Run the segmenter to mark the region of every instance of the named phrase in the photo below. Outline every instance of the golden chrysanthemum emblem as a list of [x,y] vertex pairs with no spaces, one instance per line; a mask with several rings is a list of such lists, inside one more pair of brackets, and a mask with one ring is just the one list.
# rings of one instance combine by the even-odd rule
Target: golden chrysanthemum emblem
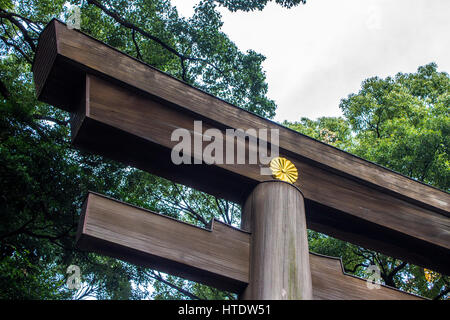
[[298,171],[294,164],[286,158],[280,157],[276,157],[271,160],[270,165],[271,170],[274,178],[280,180],[287,182],[292,183],[296,182],[298,178]]
[[431,283],[439,279],[440,275],[437,273],[433,271],[428,269],[424,269],[424,274],[427,281],[427,282]]

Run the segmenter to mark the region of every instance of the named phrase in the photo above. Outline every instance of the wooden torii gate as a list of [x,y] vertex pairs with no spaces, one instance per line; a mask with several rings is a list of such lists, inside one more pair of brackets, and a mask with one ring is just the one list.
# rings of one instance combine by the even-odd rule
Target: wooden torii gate
[[[34,78],[38,99],[70,112],[72,141],[76,147],[96,153],[242,205],[242,229],[233,228],[214,219],[207,230],[94,193],[88,195],[84,204],[77,239],[79,247],[177,275],[239,294],[242,299],[414,299],[420,298],[385,286],[378,290],[368,290],[365,280],[344,274],[340,259],[309,253],[305,227],[446,274],[450,274],[450,245],[449,194],[322,143],[237,107],[186,84],[79,31],[70,29],[57,20],[52,20],[41,34],[33,66]],[[171,134],[175,128],[184,128],[194,133],[194,120],[202,120],[204,129],[215,128],[221,130],[258,128],[279,130],[280,156],[287,158],[299,169],[300,178],[293,184],[275,180],[260,174],[260,164],[172,164],[171,150],[177,142],[171,141]]]

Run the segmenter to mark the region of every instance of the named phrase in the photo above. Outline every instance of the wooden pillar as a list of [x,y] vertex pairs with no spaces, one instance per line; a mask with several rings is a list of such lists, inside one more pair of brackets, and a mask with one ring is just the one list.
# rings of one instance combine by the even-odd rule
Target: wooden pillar
[[304,204],[304,197],[298,188],[288,183],[280,181],[267,181],[259,184],[252,192],[246,200],[243,210],[241,228],[245,230],[251,231],[250,276],[249,284],[240,297],[241,299],[272,300],[307,300],[312,299],[312,288]]

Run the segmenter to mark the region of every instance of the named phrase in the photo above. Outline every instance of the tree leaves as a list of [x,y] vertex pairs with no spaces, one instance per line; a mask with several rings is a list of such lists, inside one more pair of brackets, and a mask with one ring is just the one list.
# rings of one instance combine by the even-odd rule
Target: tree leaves
[[[88,190],[95,191],[202,226],[215,216],[230,224],[238,223],[240,208],[233,204],[91,154],[74,150],[70,144],[68,123],[69,115],[51,106],[36,101],[31,71],[31,64],[39,33],[50,19],[68,17],[70,8],[65,1],[41,1],[3,1],[1,6],[0,51],[0,181],[4,187],[0,192],[0,269],[5,272],[0,276],[2,287],[10,289],[0,292],[0,298],[57,299],[95,297],[99,298],[126,299],[149,298],[148,286],[152,282],[156,289],[166,290],[168,284],[155,282],[149,271],[114,259],[78,251],[73,245],[81,205]],[[266,97],[267,86],[261,64],[265,57],[255,52],[242,53],[221,30],[221,17],[212,1],[200,1],[192,18],[180,18],[168,0],[148,1],[144,0],[128,1],[68,1],[72,5],[81,6],[81,27],[83,31],[178,78],[260,115],[274,117],[276,104]],[[227,297],[227,293],[172,277],[164,279],[180,285],[184,283],[203,298]],[[66,269],[70,264],[78,265],[81,269],[82,287],[78,292],[69,291],[65,285]]]
[[[395,76],[382,79],[376,77],[365,80],[357,94],[350,94],[346,99],[342,99],[340,106],[345,118],[331,118],[325,117],[314,120],[303,118],[298,122],[283,122],[284,125],[314,138],[335,146],[413,178],[432,185],[446,191],[450,190],[450,160],[449,156],[450,136],[450,79],[447,73],[437,71],[437,64],[432,63],[419,67],[416,73],[406,74],[400,73]],[[313,251],[332,256],[342,256],[346,271],[362,277],[366,276],[363,271],[370,265],[377,265],[381,270],[381,275],[385,284],[431,298],[448,298],[449,286],[449,278],[430,270],[424,269],[330,237],[309,231],[309,247]]]
[[398,74],[393,78],[389,77],[385,79],[373,78],[364,81],[359,93],[342,100],[340,106],[356,134],[354,146],[350,151],[364,158],[416,179],[433,185],[446,191],[450,190],[450,169],[449,165],[450,157],[448,152],[450,124],[448,95],[450,87],[450,80],[448,74],[437,72],[437,66],[433,63],[419,68],[416,74]]
[[[216,0],[214,1],[225,7],[231,11],[251,11],[258,10],[260,11],[264,9],[268,2],[271,2],[271,0]],[[305,4],[307,0],[275,0],[276,3],[282,6],[287,8],[291,8],[300,4]]]

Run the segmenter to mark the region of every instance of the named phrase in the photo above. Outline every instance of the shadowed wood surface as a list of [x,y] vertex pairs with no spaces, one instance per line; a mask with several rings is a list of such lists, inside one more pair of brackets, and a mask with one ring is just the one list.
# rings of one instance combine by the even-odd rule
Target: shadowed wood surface
[[[92,251],[125,260],[135,264],[149,267],[241,294],[249,281],[250,234],[224,224],[215,220],[209,230],[193,226],[163,215],[140,208],[94,193],[89,193],[84,204],[77,237],[77,245],[80,249]],[[420,297],[405,293],[382,285],[379,290],[368,290],[364,279],[344,274],[340,259],[309,253],[309,259],[312,279],[313,299],[421,299]]]
[[424,298],[416,295],[406,293],[399,290],[382,285],[377,289],[367,289],[366,280],[350,275],[344,274],[341,259],[310,253],[309,261],[311,266],[313,293],[313,300],[424,300]]
[[249,284],[241,296],[242,299],[253,300],[311,300],[313,297],[304,203],[304,198],[300,191],[291,184],[278,181],[267,181],[259,184],[252,192],[244,205],[242,226],[249,229],[251,233]]
[[90,192],[86,200],[82,219],[79,226],[77,246],[82,249],[97,252],[180,276],[222,289],[235,292],[243,289],[248,280],[249,233],[231,227],[213,219],[210,230],[200,228],[168,217],[95,194]]
[[[258,183],[268,178],[259,174],[260,165],[188,165],[174,166],[170,160],[170,149],[174,143],[170,141],[170,134],[176,127],[192,130],[193,120],[204,120],[204,130],[209,127],[223,130],[227,128],[275,128],[280,130],[280,152],[298,167],[300,175],[297,185],[304,193],[308,227],[333,236],[450,275],[450,225],[448,216],[449,194],[410,179],[307,137],[231,105],[192,87],[77,31],[67,29],[63,23],[53,20],[41,35],[33,69],[39,99],[72,112],[72,137],[76,146],[104,155],[173,180],[230,200],[241,202]],[[108,81],[94,78],[86,87],[86,71]]]

